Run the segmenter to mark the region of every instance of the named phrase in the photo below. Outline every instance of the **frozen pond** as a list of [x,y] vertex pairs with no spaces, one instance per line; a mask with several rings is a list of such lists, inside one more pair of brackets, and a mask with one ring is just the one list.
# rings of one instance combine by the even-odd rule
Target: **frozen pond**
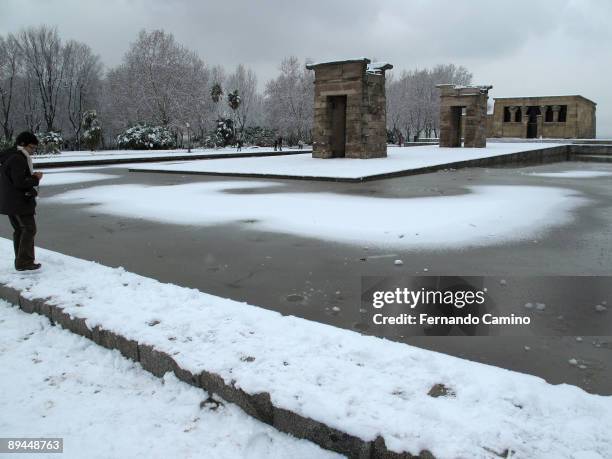
[[[140,173],[131,174],[121,167],[91,169],[86,172],[118,176],[95,182],[79,181],[41,188],[43,198],[38,209],[39,244],[52,250],[126,269],[154,278],[294,315],[368,333],[359,310],[361,277],[397,274],[524,276],[549,275],[609,275],[612,265],[609,230],[612,226],[612,184],[605,174],[612,173],[610,165],[572,162],[525,168],[465,169],[357,184],[238,179]],[[568,382],[596,392],[612,394],[612,338],[530,337],[405,336],[389,328],[388,337],[443,352],[542,376],[551,382]],[[10,225],[0,219],[0,236],[11,237]],[[572,357],[586,363],[586,370],[567,364]],[[404,261],[402,266],[393,265],[396,258]],[[305,216],[320,216],[314,223]],[[575,171],[586,172],[577,178]]]

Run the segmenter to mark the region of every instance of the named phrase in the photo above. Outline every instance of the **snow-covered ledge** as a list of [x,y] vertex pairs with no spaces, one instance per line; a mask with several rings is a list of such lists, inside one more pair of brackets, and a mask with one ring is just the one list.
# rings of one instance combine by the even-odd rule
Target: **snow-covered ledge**
[[208,389],[241,406],[246,412],[286,432],[353,457],[430,457],[443,458],[472,457],[605,458],[612,449],[612,398],[593,395],[571,385],[551,386],[542,379],[316,323],[150,279],[117,269],[39,249],[38,256],[45,270],[36,274],[18,274],[11,269],[12,243],[0,238],[0,296],[27,311],[44,314],[54,322],[107,347],[117,349],[159,377],[169,370],[190,384]]

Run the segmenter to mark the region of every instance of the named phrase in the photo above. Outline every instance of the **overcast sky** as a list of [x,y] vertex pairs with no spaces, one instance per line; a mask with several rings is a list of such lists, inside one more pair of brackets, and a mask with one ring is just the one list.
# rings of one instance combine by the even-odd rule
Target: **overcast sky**
[[240,62],[254,69],[262,82],[276,74],[280,59],[289,55],[321,61],[363,56],[391,62],[398,70],[449,63],[466,66],[474,75],[474,84],[493,84],[492,97],[579,94],[597,102],[597,136],[612,137],[612,92],[610,88],[612,65],[612,0],[472,0],[468,1],[446,0],[214,0],[0,0],[0,34],[17,31],[26,26],[45,24],[56,25],[62,37],[86,42],[99,54],[107,67],[118,64],[139,30],[160,28],[173,33],[178,41],[196,51],[209,65],[222,64],[230,71]]

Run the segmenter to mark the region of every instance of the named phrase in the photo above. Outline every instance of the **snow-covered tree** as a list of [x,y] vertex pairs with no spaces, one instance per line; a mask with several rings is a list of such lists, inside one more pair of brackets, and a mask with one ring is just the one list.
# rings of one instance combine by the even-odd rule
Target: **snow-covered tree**
[[59,154],[63,143],[63,138],[61,134],[62,133],[50,131],[48,132],[36,133],[36,137],[38,138],[39,142],[39,147],[37,151],[39,153],[44,153]]
[[176,42],[173,35],[160,30],[155,30],[151,32],[141,31],[136,42],[131,45],[120,66],[110,71],[108,75],[110,96],[126,124],[145,122],[178,130],[184,129],[187,123],[198,125],[211,116],[212,108],[207,90],[210,79],[209,72],[204,63],[197,54]]
[[82,129],[83,131],[82,140],[88,150],[95,151],[102,140],[102,130],[95,110],[90,110],[83,113],[82,124]]
[[14,131],[15,123],[14,119],[15,107],[17,101],[15,95],[22,64],[22,58],[19,46],[15,37],[11,33],[5,38],[0,35],[0,124],[2,128],[2,133],[7,143],[12,138]]
[[460,85],[468,85],[472,84],[472,75],[465,67],[452,64],[445,65],[438,65],[429,71],[429,75],[427,89],[427,93],[425,97],[426,103],[426,115],[425,132],[427,137],[431,137],[432,133],[437,137],[439,130],[439,122],[440,100],[439,91],[435,85],[450,83]]
[[[221,82],[217,80],[212,80],[215,81],[211,87],[210,92],[210,96],[215,108],[217,120],[223,118],[224,114],[220,106],[224,93]],[[221,78],[223,75],[214,75],[215,73],[219,73],[220,67],[216,66],[213,72],[213,78]]]
[[300,62],[296,57],[290,57],[283,59],[280,68],[280,75],[266,84],[265,95],[265,105],[269,127],[279,130],[290,142],[300,140],[310,140],[313,121],[314,87],[314,72],[306,69],[305,64]]
[[18,109],[21,116],[23,127],[31,132],[38,132],[44,121],[41,98],[36,79],[28,74],[20,76],[18,83],[19,88],[17,93],[21,99],[21,104],[19,104]]
[[458,67],[452,64],[439,65],[431,69],[417,69],[410,71],[403,71],[398,78],[393,72],[388,74],[386,89],[387,99],[387,127],[395,135],[402,133],[406,139],[419,136],[423,133],[428,137],[438,135],[439,127],[439,92],[435,85],[447,83],[466,85],[471,83],[472,75],[463,67]]
[[71,41],[66,44],[66,50],[65,92],[64,97],[66,105],[66,112],[73,134],[75,147],[80,150],[82,122],[84,118],[85,111],[97,105],[97,97],[99,89],[102,67],[99,59],[87,45],[75,41]]
[[73,132],[78,144],[82,113],[85,108],[94,108],[97,103],[100,88],[96,83],[100,80],[101,68],[99,60],[87,45],[74,41],[63,43],[57,29],[45,25],[24,29],[14,35],[9,34],[6,38],[0,37],[0,121],[4,137],[11,137],[16,129],[27,129],[33,132]]
[[232,88],[237,91],[240,96],[240,102],[238,106],[234,111],[235,127],[238,131],[243,132],[246,127],[252,123],[252,116],[257,108],[257,78],[254,71],[248,69],[240,63],[237,67],[234,73],[229,76],[227,80],[227,87]]
[[37,27],[31,27],[19,32],[17,41],[26,66],[25,72],[34,79],[39,92],[45,124],[48,132],[54,132],[54,124],[60,104],[60,96],[63,86],[70,49],[63,46],[57,28],[52,28],[44,25]]
[[212,85],[211,90],[211,98],[214,103],[217,104],[219,103],[223,95],[223,90],[220,83],[216,82]]
[[232,112],[232,124],[234,131],[234,138],[236,135],[236,131],[235,133],[236,125],[236,113],[241,105],[241,98],[237,89],[227,94],[227,99],[228,105]]

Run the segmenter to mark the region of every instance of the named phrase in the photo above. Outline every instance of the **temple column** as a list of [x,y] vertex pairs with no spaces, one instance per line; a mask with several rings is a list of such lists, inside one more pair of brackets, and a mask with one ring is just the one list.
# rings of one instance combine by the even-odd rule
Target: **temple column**
[[553,117],[553,122],[558,122],[559,120],[559,114],[561,107],[558,105],[554,105],[553,107],[552,105]]
[[541,105],[540,108],[540,113],[538,121],[538,137],[543,137],[544,135],[544,127],[546,114],[548,106],[546,105]]
[[509,107],[510,115],[510,122],[515,122],[515,118],[516,112],[518,108],[517,106],[511,106]]
[[527,124],[529,119],[528,112],[528,107],[526,106],[521,106],[521,121],[523,124]]

